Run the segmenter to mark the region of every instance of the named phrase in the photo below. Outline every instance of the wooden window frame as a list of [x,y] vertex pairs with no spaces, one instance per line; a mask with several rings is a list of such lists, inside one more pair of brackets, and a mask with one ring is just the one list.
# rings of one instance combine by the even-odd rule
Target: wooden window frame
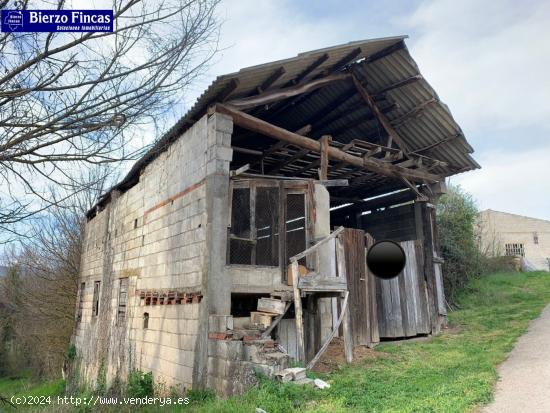
[[523,243],[506,243],[505,246],[505,252],[506,256],[520,256],[525,257],[525,247]]
[[[116,320],[118,326],[125,321],[127,317],[128,307],[128,296],[129,282],[129,278],[120,278],[119,281],[118,299],[117,306],[117,318]],[[126,290],[124,291],[126,295],[125,298],[125,303],[122,307],[122,289],[124,282]],[[120,308],[124,308],[123,312]]]
[[[285,282],[287,278],[286,272],[289,258],[291,258],[286,256],[286,211],[287,195],[292,194],[304,194],[306,249],[310,246],[313,239],[313,217],[311,197],[313,196],[312,185],[306,180],[282,180],[257,178],[245,179],[240,179],[230,181],[229,195],[228,200],[229,219],[227,235],[228,239],[227,246],[227,266],[253,266],[274,268],[280,267],[282,275],[282,281]],[[278,248],[279,252],[278,265],[269,266],[252,264],[230,264],[230,245],[231,239],[237,239],[251,242],[255,242],[257,235],[257,229],[255,225],[255,205],[257,188],[279,188],[279,244]],[[250,192],[250,238],[245,239],[231,235],[233,193],[234,189],[240,188],[248,188]],[[255,262],[255,250],[253,250],[251,262]]]

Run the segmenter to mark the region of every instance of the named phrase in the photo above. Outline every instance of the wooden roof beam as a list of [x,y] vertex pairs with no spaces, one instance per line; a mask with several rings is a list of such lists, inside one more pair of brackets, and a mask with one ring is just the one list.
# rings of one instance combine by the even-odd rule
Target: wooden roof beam
[[[288,145],[288,143],[283,141],[279,141],[262,152],[262,159],[251,164],[251,169],[261,163],[264,158],[281,149]],[[299,135],[306,135],[310,133],[312,126],[309,124],[302,127],[294,132]]]
[[380,110],[376,105],[373,98],[364,87],[354,74],[352,74],[352,78],[355,86],[358,91],[373,113],[378,120],[386,131],[393,142],[406,154],[409,152],[407,146],[393,127],[390,122],[386,117]]
[[[344,125],[333,130],[329,129],[326,131],[333,135],[337,135],[348,129],[353,128],[361,124],[375,119],[375,116],[371,113],[370,113],[354,121],[349,124]],[[357,112],[362,109],[364,109],[364,106],[361,106],[345,114],[339,119],[344,119],[352,114]],[[381,109],[382,113],[388,113],[397,108],[397,104],[393,104],[386,108]],[[322,129],[315,129],[321,133]]]
[[289,98],[298,95],[304,94],[325,86],[331,83],[348,79],[351,76],[347,73],[341,73],[327,76],[319,79],[307,82],[293,86],[264,93],[246,98],[236,99],[226,102],[227,104],[235,108],[242,110],[264,105]]
[[269,169],[267,172],[268,174],[272,174],[277,172],[294,162],[302,158],[307,155],[310,151],[311,150],[305,149],[301,149],[303,150],[298,151],[293,155],[273,168]]
[[401,126],[411,119],[417,116],[428,106],[439,101],[436,99],[430,99],[424,102],[423,102],[409,111],[403,115],[395,119],[390,122],[393,127],[397,128]]
[[[217,104],[209,110],[215,112],[222,113],[229,116],[233,119],[234,124],[272,138],[290,143],[308,150],[321,153],[321,143],[316,140],[296,134],[255,117],[226,105],[222,104]],[[379,174],[385,176],[396,178],[404,177],[413,181],[423,181],[436,182],[442,178],[437,175],[417,170],[411,170],[382,162],[374,158],[363,158],[346,153],[334,147],[328,147],[328,158],[339,161],[344,161],[348,163]]]
[[258,94],[259,94],[265,91],[282,76],[286,73],[286,71],[283,66],[282,66],[277,69],[269,76],[264,81],[261,85],[257,87],[257,90]]
[[[313,80],[325,77],[334,73],[341,69],[346,65],[350,63],[360,55],[362,51],[361,48],[356,48],[342,58],[330,67],[325,69],[320,73],[313,77]],[[282,106],[272,115],[275,116],[294,106],[306,99],[308,99],[311,95],[310,91],[297,97],[289,102],[282,104]],[[305,76],[300,79],[301,81]]]
[[460,134],[456,134],[451,136],[437,142],[428,145],[421,148],[417,149],[412,152],[414,154],[418,154],[422,152],[428,151],[440,145],[454,140],[460,137],[462,135]]
[[310,65],[295,78],[288,82],[285,86],[289,86],[298,84],[299,83],[308,75],[327,60],[329,59],[329,54],[325,53],[322,55]]
[[366,63],[372,63],[378,60],[390,55],[395,52],[406,49],[405,41],[402,39],[396,43],[368,56],[365,60]]
[[217,102],[223,102],[236,90],[240,83],[240,80],[237,78],[232,78],[227,84],[210,102],[209,105],[213,104]]
[[372,94],[373,98],[379,97],[382,96],[388,92],[395,89],[414,83],[424,78],[419,74],[400,81],[394,83],[377,91],[373,93]]

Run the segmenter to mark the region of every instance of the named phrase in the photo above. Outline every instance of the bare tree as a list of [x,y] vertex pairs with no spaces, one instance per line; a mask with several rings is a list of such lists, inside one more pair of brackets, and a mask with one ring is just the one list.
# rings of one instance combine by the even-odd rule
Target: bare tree
[[48,212],[35,220],[30,237],[23,239],[19,247],[13,250],[9,257],[10,271],[7,277],[0,279],[0,332],[9,330],[9,334],[0,335],[0,340],[8,341],[12,353],[3,355],[7,360],[2,360],[0,351],[0,366],[7,365],[14,372],[22,368],[30,368],[36,376],[55,377],[59,376],[75,322],[75,307],[80,269],[82,241],[85,218],[83,212],[90,208],[96,201],[98,196],[105,191],[105,174],[97,167],[90,175],[80,178],[85,182],[93,182],[96,187],[80,193],[77,197],[72,197],[73,205],[64,207],[52,206]]
[[[217,49],[218,23],[214,9],[220,0],[113,0],[114,32],[58,33],[1,33],[0,39],[0,232],[18,234],[18,223],[53,204],[57,205],[81,189],[76,175],[87,166],[138,158],[144,149],[131,144],[133,138],[142,134],[142,125],[157,122],[183,94],[186,89],[204,70]],[[16,1],[23,8],[44,8],[44,2],[27,1]],[[52,199],[51,192],[42,189],[52,184],[65,189]],[[68,1],[51,1],[50,7],[60,9],[67,7]],[[0,0],[0,9],[9,6],[9,0]]]

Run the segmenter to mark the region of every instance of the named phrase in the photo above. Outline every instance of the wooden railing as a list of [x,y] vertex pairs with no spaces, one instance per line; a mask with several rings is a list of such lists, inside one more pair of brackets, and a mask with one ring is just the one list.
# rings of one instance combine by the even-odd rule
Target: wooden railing
[[[319,351],[308,364],[306,368],[311,369],[326,349],[338,330],[339,326],[343,322],[344,341],[347,361],[352,362],[352,342],[348,306],[348,300],[349,292],[347,288],[345,256],[344,247],[339,235],[344,231],[344,227],[340,227],[329,235],[302,252],[290,258],[295,309],[298,352],[298,361],[306,362],[305,351],[301,297],[303,292],[314,293],[318,292],[333,293],[340,296],[344,294],[339,318],[331,333]],[[331,264],[330,273],[334,270],[334,274],[323,274],[320,270],[320,247],[330,242],[333,239],[335,244],[335,269]],[[299,277],[299,260],[310,256],[316,253],[315,268],[315,274],[304,277]]]

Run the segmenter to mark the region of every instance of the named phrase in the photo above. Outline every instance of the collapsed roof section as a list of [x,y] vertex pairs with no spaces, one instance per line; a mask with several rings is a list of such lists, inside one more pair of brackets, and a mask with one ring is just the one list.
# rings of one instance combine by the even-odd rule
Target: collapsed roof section
[[[331,189],[333,203],[352,201],[408,187],[415,189],[415,183],[427,183],[480,167],[470,155],[473,151],[447,107],[420,73],[404,42],[405,36],[359,41],[300,54],[296,57],[246,68],[235,73],[219,76],[198,99],[194,106],[165,134],[114,189],[126,190],[138,181],[140,171],[210,109],[231,115],[235,123],[232,144],[234,151],[232,170],[248,164],[252,172],[269,175],[316,178],[322,163],[323,141],[327,159],[325,167],[328,179],[347,179],[350,185]],[[107,193],[100,203],[108,199]],[[304,134],[306,140],[298,140]]]

